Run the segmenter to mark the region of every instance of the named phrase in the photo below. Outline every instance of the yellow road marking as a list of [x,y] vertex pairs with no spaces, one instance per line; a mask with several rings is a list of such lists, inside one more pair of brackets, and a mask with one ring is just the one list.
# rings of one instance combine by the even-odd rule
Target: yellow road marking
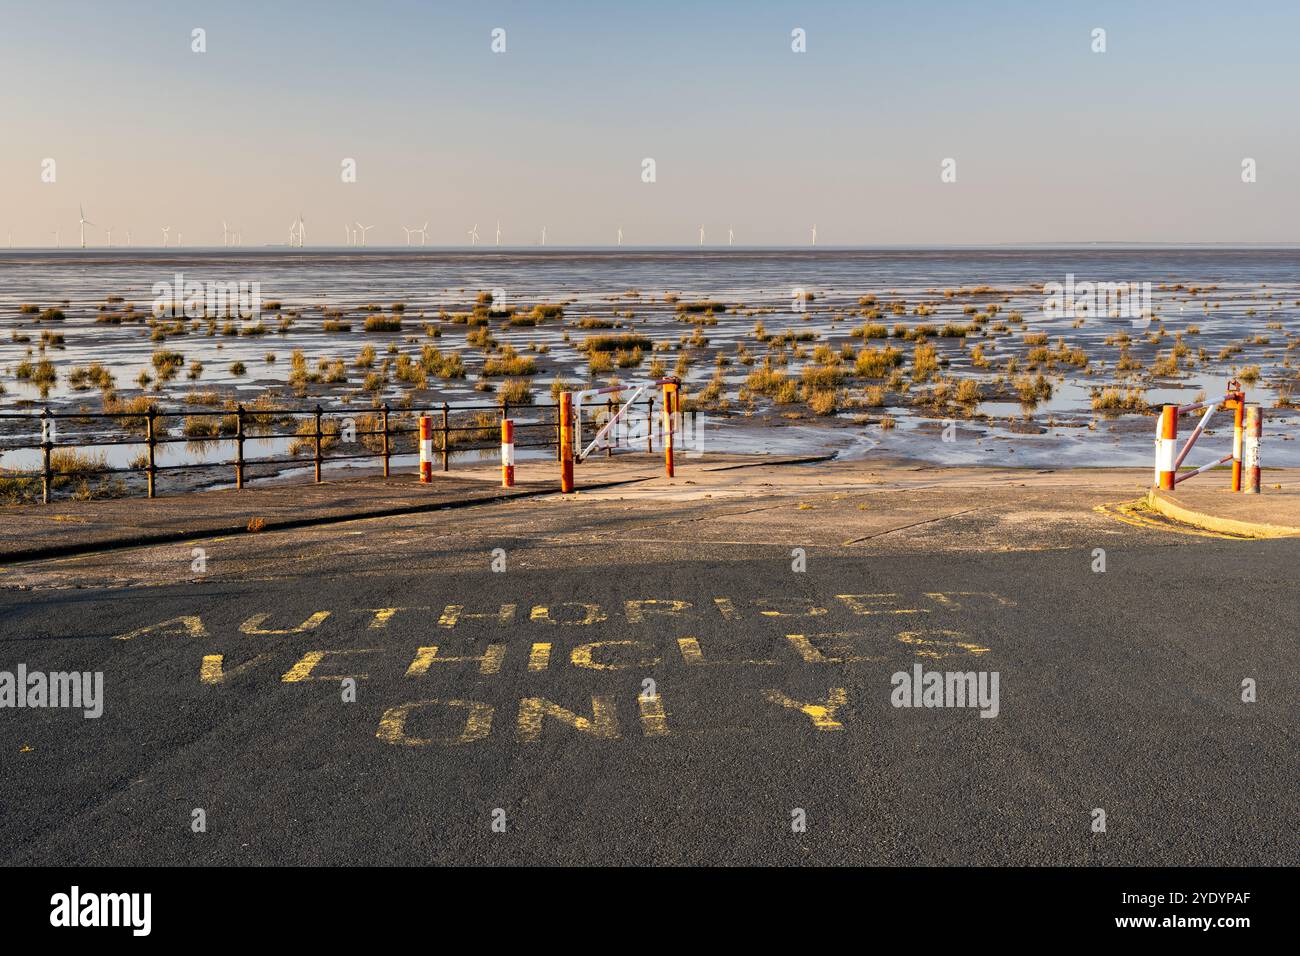
[[1156,520],[1147,516],[1154,513],[1148,510],[1141,498],[1134,501],[1106,504],[1095,506],[1094,511],[1135,527],[1155,529],[1173,533],[1229,540],[1246,541],[1255,539],[1243,536],[1211,531],[1178,524],[1169,519]]

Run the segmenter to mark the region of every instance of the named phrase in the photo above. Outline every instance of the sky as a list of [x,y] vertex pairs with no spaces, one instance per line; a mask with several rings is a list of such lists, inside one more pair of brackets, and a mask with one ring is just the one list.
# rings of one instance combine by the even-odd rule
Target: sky
[[[79,204],[90,221],[88,245],[102,246],[111,225],[115,243],[159,244],[164,224],[188,246],[221,244],[223,218],[241,233],[244,247],[283,242],[301,212],[309,246],[344,245],[349,223],[373,224],[369,245],[401,245],[404,226],[428,224],[430,245],[466,246],[472,225],[489,245],[500,221],[504,245],[535,246],[545,226],[548,246],[612,244],[620,226],[627,245],[696,245],[701,224],[708,245],[725,244],[731,226],[738,245],[808,245],[833,246],[1066,242],[1300,242],[1299,4],[1291,0],[1144,0],[1140,2],[898,0],[894,2],[494,2],[81,0],[0,0],[0,241],[26,247],[77,244]],[[492,51],[494,29],[505,30],[505,53]],[[205,30],[206,52],[193,51],[193,30]],[[806,53],[792,50],[794,30],[805,31]],[[346,159],[356,162],[356,182],[342,181]],[[956,181],[942,181],[946,159],[955,160]],[[1243,161],[1254,160],[1255,182],[1243,182]],[[1093,52],[1097,28],[1105,31],[1105,52]],[[654,182],[644,182],[644,160],[654,160]]]

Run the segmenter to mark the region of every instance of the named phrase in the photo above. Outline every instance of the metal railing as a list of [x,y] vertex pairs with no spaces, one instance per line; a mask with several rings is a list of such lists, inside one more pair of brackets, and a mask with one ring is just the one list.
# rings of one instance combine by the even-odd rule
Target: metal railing
[[[235,487],[241,490],[254,477],[249,470],[255,466],[313,467],[315,483],[322,481],[323,466],[333,462],[382,459],[384,477],[389,477],[393,455],[417,453],[419,416],[434,416],[435,451],[441,454],[442,471],[449,471],[452,457],[461,453],[498,451],[500,421],[513,415],[539,413],[538,422],[515,418],[515,431],[545,435],[543,440],[517,443],[516,448],[553,448],[559,461],[559,404],[511,405],[507,403],[452,405],[444,402],[432,405],[402,407],[395,412],[387,403],[371,408],[341,407],[268,407],[239,405],[218,410],[190,409],[164,410],[155,405],[132,411],[90,412],[78,411],[0,412],[0,428],[9,433],[12,420],[38,422],[40,441],[9,445],[10,434],[0,434],[0,478],[41,481],[41,501],[48,504],[56,487],[77,478],[144,473],[148,498],[155,497],[160,472],[233,467]],[[57,462],[58,450],[80,451],[123,445],[143,446],[143,453],[128,466],[82,465],[77,457],[69,464]],[[221,443],[233,443],[233,454],[224,460],[175,463],[159,463],[159,449],[170,444],[196,443],[205,448]],[[106,436],[61,435],[59,421],[86,424],[108,421],[117,422],[117,434]],[[266,440],[291,440],[289,457],[246,457],[245,443]],[[3,468],[4,455],[17,451],[40,451],[40,471]],[[656,430],[655,399],[627,404],[646,406],[646,450],[653,453]],[[612,398],[605,403],[606,422],[623,406]],[[337,454],[336,447],[343,443],[360,445],[362,451]],[[171,434],[171,422],[181,422],[181,434]],[[464,414],[477,416],[471,423],[457,422]],[[298,420],[292,432],[276,428]],[[618,440],[606,444],[607,455],[612,455]],[[294,455],[294,446],[305,448],[309,455]],[[214,419],[213,425],[190,425]]]

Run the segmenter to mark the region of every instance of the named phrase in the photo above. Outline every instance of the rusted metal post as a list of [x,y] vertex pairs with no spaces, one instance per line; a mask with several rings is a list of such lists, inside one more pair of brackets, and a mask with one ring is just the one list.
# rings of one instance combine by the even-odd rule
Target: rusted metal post
[[54,432],[52,413],[49,408],[45,407],[42,412],[41,418],[42,444],[41,442],[43,464],[42,469],[43,503],[49,504],[52,481],[52,455]]
[[245,474],[244,470],[245,414],[245,407],[240,403],[237,407],[237,423],[235,439],[236,443],[236,484],[237,490],[243,490]]
[[155,498],[156,474],[156,410],[155,406],[149,406],[146,417],[147,467],[147,497],[151,499]]
[[561,393],[559,406],[561,467],[561,492],[568,493],[574,490],[573,470],[574,466],[574,450],[572,411],[572,394],[566,391]]
[[390,477],[390,451],[389,428],[389,408],[387,403],[383,403],[381,415],[383,438],[383,445],[382,449],[383,457],[383,473],[385,478]]
[[322,443],[323,439],[322,424],[322,408],[318,403],[314,410],[314,435],[315,451],[314,455],[315,479],[317,483],[322,482]]
[[665,464],[666,476],[670,478],[674,477],[674,434],[675,426],[674,417],[676,410],[676,386],[670,383],[663,386],[663,426],[662,431],[665,454]]
[[442,441],[442,470],[445,472],[449,471],[449,410],[447,402],[442,402],[441,417]]
[[649,399],[647,413],[647,452],[653,453],[654,449],[653,444],[654,416],[654,400],[653,397]]

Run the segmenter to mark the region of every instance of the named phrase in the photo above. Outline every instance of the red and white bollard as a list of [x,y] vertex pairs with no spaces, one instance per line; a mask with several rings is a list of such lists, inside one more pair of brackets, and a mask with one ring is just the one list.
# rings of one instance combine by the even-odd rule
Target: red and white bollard
[[420,452],[420,483],[430,483],[432,478],[433,441],[432,436],[432,418],[427,416],[421,416],[419,420]]
[[1157,426],[1154,483],[1159,489],[1170,490],[1175,487],[1175,470],[1178,406],[1167,404],[1162,407]]
[[514,477],[514,452],[513,421],[509,419],[503,419],[501,426],[501,450],[502,472],[502,486],[508,488],[513,487],[515,483]]
[[1262,434],[1262,410],[1258,404],[1246,405],[1242,457],[1244,480],[1242,489],[1244,493],[1256,494],[1260,493],[1261,480],[1260,449]]

